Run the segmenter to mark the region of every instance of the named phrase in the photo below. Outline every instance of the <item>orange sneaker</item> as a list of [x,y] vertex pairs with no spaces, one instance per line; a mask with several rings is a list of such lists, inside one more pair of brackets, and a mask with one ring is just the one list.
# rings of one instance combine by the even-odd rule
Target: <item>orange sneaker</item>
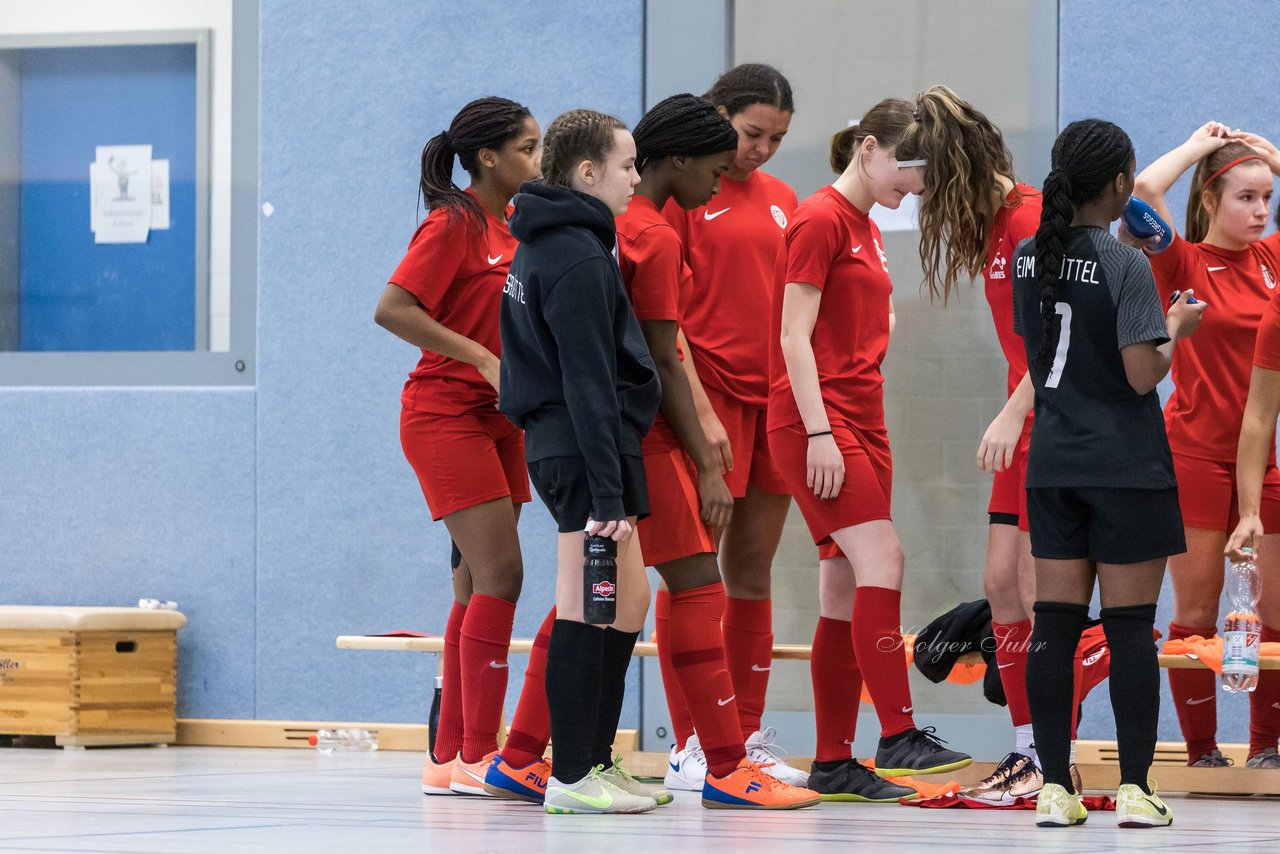
[[762,765],[744,758],[733,772],[723,777],[708,772],[702,791],[702,805],[707,808],[718,809],[749,809],[772,810],[796,809],[814,806],[821,802],[820,794],[811,790],[785,784],[766,772]]
[[432,755],[428,750],[422,777],[422,793],[428,795],[450,795],[455,794],[450,787],[451,774],[455,760],[437,764]]
[[487,796],[484,786],[485,776],[489,766],[497,752],[495,751],[486,755],[479,761],[472,763],[465,763],[460,756],[453,764],[449,785],[450,790],[457,794],[463,794]]
[[547,782],[551,775],[551,764],[544,759],[535,760],[525,767],[517,768],[509,764],[500,754],[495,754],[487,770],[484,783],[485,793],[495,797],[519,800],[537,804],[544,804]]

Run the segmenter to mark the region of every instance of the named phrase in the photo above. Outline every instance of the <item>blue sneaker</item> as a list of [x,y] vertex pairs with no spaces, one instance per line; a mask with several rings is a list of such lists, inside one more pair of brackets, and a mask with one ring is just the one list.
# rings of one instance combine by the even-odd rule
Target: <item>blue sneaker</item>
[[519,800],[536,804],[544,804],[547,782],[551,776],[551,764],[542,759],[537,760],[521,768],[516,768],[507,763],[499,753],[494,756],[487,770],[484,781],[484,790],[486,794],[501,798]]

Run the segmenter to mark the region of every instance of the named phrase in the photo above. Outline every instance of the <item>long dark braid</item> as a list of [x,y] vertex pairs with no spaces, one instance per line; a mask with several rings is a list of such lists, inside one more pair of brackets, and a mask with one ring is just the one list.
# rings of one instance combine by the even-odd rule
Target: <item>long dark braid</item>
[[532,114],[526,107],[505,98],[487,97],[468,102],[457,114],[447,130],[431,138],[424,147],[421,157],[420,194],[428,209],[443,208],[452,216],[463,215],[482,228],[485,220],[483,208],[475,198],[467,194],[452,181],[455,155],[464,169],[474,177],[477,172],[477,155],[481,148],[497,149],[520,134],[524,123]]
[[633,134],[637,149],[637,170],[643,172],[647,164],[658,158],[670,156],[684,156],[695,157],[737,150],[738,135],[730,122],[709,102],[692,94],[685,93],[671,96],[661,101],[649,110],[635,127]]
[[1069,124],[1057,138],[1052,149],[1051,170],[1043,185],[1041,220],[1035,236],[1036,258],[1036,274],[1039,282],[1044,334],[1032,366],[1042,373],[1047,373],[1051,366],[1058,336],[1060,320],[1056,312],[1058,286],[1068,230],[1077,206],[1095,199],[1109,183],[1126,170],[1134,155],[1134,148],[1128,135],[1116,125],[1100,119],[1084,119]]

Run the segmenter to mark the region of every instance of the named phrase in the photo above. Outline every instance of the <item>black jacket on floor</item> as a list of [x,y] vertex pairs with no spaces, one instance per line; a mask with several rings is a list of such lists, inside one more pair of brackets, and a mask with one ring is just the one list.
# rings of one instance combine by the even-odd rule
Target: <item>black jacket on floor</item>
[[585,460],[592,502],[592,519],[607,520],[624,518],[620,455],[641,456],[640,442],[654,422],[661,394],[658,374],[623,284],[616,259],[616,233],[613,215],[601,201],[583,193],[538,183],[525,183],[513,201],[516,209],[510,221],[511,234],[519,241],[501,303],[500,324],[502,345],[499,408],[514,424],[524,429],[528,462],[560,456],[580,456]]

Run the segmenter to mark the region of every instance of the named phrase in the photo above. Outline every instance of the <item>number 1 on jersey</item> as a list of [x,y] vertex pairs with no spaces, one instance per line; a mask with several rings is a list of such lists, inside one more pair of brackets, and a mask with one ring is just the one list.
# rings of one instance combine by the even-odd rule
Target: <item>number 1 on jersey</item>
[[1071,305],[1059,301],[1055,305],[1055,311],[1062,319],[1060,324],[1058,344],[1052,365],[1045,383],[1046,388],[1054,388],[1058,387],[1065,365],[1070,342],[1070,329],[1072,314]]

